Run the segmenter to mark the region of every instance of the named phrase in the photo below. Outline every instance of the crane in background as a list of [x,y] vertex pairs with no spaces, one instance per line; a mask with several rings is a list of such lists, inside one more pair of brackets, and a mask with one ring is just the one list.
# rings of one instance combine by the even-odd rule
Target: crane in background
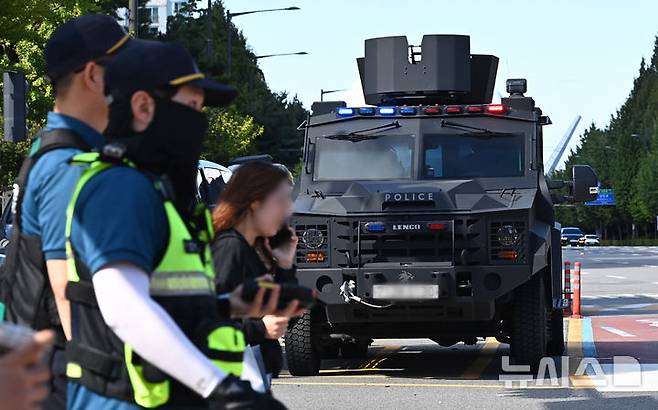
[[546,163],[545,166],[545,171],[546,176],[550,176],[554,172],[570,141],[581,119],[581,115],[577,115],[574,119],[564,135]]

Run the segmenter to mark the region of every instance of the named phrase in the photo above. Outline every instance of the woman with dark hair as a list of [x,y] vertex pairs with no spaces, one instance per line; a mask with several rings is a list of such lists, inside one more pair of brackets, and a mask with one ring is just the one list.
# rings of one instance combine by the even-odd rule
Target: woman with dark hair
[[[233,175],[225,188],[213,213],[213,223],[218,235],[213,247],[213,254],[218,293],[229,292],[244,282],[268,274],[278,283],[296,282],[294,262],[298,238],[287,223],[292,211],[292,200],[291,196],[293,183],[289,172],[285,169],[266,162],[255,161],[242,164]],[[263,357],[266,373],[277,376],[282,364],[282,354],[278,339],[285,333],[290,317],[302,315],[303,309],[298,309],[298,301],[293,301],[284,311],[277,314],[265,316],[261,319],[247,319],[243,321],[243,329],[247,343],[253,346],[259,346]],[[290,229],[290,239],[272,249],[269,239],[283,229]]]

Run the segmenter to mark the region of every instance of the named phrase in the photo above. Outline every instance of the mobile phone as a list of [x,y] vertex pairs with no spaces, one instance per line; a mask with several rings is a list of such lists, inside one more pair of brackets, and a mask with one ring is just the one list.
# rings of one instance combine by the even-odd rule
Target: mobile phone
[[31,340],[36,332],[32,329],[24,326],[6,322],[0,322],[0,357],[18,348],[31,341]]
[[289,225],[286,222],[282,227],[273,237],[269,238],[269,244],[272,249],[277,248],[285,244],[291,240],[292,236],[292,231]]
[[[312,289],[302,286],[294,284],[283,283],[279,285],[281,289],[277,309],[282,309],[288,306],[288,304],[294,300],[298,300],[300,308],[310,308],[315,302],[315,293]],[[242,299],[250,304],[254,299],[256,294],[260,288],[265,288],[266,292],[264,298],[263,304],[267,304],[271,293],[271,289],[278,284],[268,281],[250,281],[244,284],[242,294]]]

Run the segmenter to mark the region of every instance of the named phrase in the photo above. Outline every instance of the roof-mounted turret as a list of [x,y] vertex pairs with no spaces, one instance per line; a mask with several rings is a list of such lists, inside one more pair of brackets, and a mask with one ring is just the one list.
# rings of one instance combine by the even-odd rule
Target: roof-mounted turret
[[357,59],[366,104],[375,105],[398,104],[490,103],[492,99],[498,62],[498,58],[492,55],[470,55],[470,37],[462,35],[424,35],[420,48],[409,45],[406,36],[384,37],[365,40],[365,57]]

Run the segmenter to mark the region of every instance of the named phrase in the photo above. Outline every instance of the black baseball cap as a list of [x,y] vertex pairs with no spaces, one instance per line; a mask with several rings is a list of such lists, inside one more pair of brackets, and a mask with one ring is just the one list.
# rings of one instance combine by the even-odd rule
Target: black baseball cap
[[237,90],[230,86],[207,79],[199,69],[188,50],[174,43],[144,40],[132,40],[131,46],[117,55],[107,66],[105,74],[105,81],[106,93],[110,101],[129,96],[139,90],[149,91],[166,86],[177,86],[188,85],[202,88],[205,92],[204,106],[219,106],[228,105],[237,95]]
[[107,15],[99,14],[90,14],[71,19],[56,29],[51,36],[45,47],[45,69],[46,75],[52,82],[82,67],[88,62],[110,56],[124,46],[129,43],[130,37],[115,19]]

